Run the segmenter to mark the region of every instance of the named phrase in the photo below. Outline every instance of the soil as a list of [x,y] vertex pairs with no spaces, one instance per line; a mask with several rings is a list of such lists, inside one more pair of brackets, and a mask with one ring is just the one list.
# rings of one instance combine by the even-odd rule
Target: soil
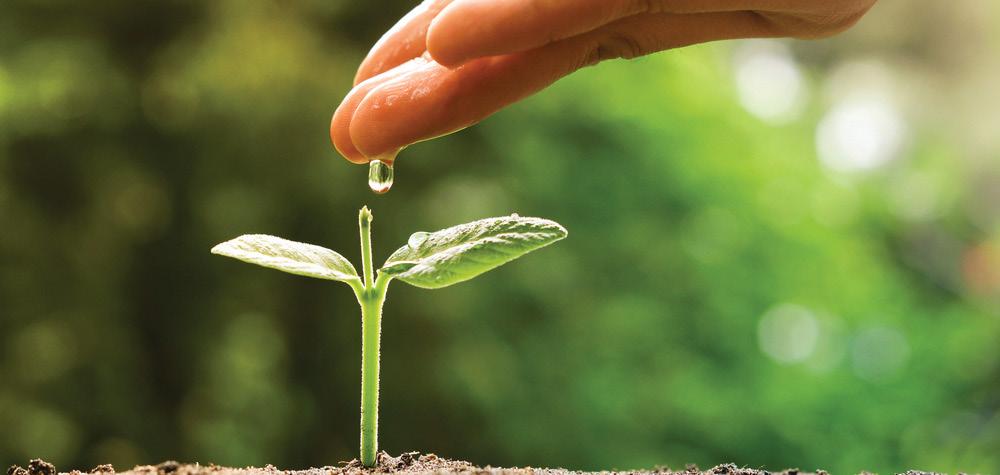
[[[723,464],[704,471],[693,465],[677,471],[666,468],[656,468],[651,470],[587,472],[545,468],[514,468],[478,467],[468,462],[445,459],[432,454],[421,454],[417,452],[404,453],[396,458],[381,451],[376,467],[366,468],[357,459],[337,465],[303,470],[282,470],[270,465],[260,468],[230,468],[213,465],[186,464],[170,461],[155,465],[137,466],[128,471],[118,472],[110,465],[101,465],[86,472],[75,470],[68,472],[58,472],[52,464],[38,459],[31,461],[27,467],[13,466],[7,470],[7,475],[82,475],[86,473],[98,475],[324,475],[371,475],[379,473],[392,473],[414,475],[620,475],[828,475],[826,471],[802,472],[796,469],[790,469],[779,472],[771,472],[748,468],[741,468],[734,464]],[[903,475],[938,475],[933,473],[910,470]]]

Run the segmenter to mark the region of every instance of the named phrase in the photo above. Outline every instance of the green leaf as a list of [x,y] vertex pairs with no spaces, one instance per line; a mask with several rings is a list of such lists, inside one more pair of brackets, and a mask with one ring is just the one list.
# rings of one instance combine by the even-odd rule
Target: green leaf
[[314,245],[292,241],[269,235],[254,234],[244,235],[217,245],[211,249],[211,253],[231,257],[246,262],[298,275],[323,279],[350,282],[360,279],[353,265],[345,258],[335,251]]
[[512,215],[504,217],[488,218],[430,233],[414,233],[407,244],[391,255],[380,271],[414,286],[425,288],[440,288],[470,279],[530,252],[566,237],[567,231],[559,224],[551,220]]

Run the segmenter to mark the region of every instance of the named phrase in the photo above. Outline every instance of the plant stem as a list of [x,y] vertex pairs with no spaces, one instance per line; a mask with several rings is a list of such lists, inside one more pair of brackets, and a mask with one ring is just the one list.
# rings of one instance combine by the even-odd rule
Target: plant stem
[[376,288],[367,288],[361,300],[363,341],[362,346],[361,434],[361,460],[364,466],[372,467],[375,463],[378,446],[377,435],[378,420],[380,332],[381,314],[384,296],[384,288],[380,294]]
[[370,467],[376,464],[379,385],[380,341],[381,313],[390,277],[386,275],[373,276],[372,256],[370,231],[372,216],[367,207],[363,207],[359,216],[364,282],[364,286],[359,289],[355,289],[362,312],[362,367],[360,451],[363,465]]

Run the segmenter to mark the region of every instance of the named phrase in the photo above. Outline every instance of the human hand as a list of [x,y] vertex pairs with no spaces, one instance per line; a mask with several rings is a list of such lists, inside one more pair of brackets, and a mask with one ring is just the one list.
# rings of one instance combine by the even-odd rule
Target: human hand
[[664,50],[721,39],[775,37],[822,38],[849,28],[873,5],[875,0],[426,0],[395,24],[375,45],[358,69],[354,86],[333,115],[330,133],[334,145],[350,162],[365,163],[373,158],[392,162],[399,150],[413,143],[451,133],[474,124],[497,111],[544,88],[576,70],[608,59],[632,58]]

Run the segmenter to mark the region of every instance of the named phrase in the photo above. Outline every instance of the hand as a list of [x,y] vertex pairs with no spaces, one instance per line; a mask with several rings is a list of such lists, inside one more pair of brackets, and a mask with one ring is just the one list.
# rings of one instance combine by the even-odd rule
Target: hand
[[378,41],[358,69],[354,87],[336,110],[331,123],[331,138],[337,150],[352,162],[363,163],[376,158],[391,161],[402,147],[468,127],[508,105],[529,96],[582,67],[615,58],[632,58],[668,49],[715,40],[760,37],[820,38],[837,33],[853,25],[876,0],[427,0],[406,15]]

